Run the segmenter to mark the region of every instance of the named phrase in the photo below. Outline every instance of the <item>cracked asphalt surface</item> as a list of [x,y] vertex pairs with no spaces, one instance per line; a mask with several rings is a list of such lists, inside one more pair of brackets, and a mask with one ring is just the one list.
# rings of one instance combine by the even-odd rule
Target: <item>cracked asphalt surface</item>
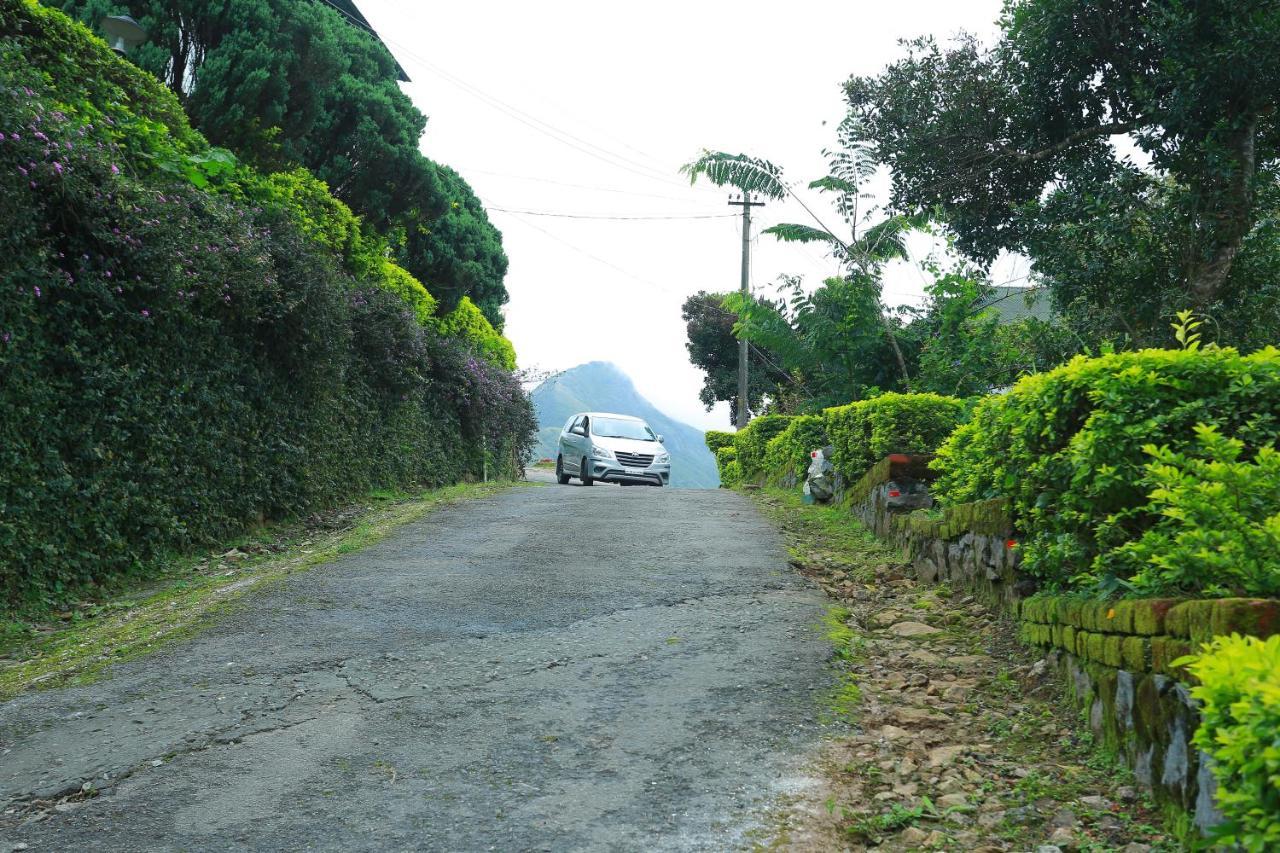
[[[788,568],[776,533],[745,498],[730,491],[575,486],[523,488],[437,511],[376,545],[259,591],[200,636],[115,668],[96,685],[23,695],[0,708],[0,852],[25,843],[28,850],[724,850],[742,846],[776,801],[804,781],[800,768],[820,738],[819,696],[830,684],[829,647],[814,628],[826,605],[821,594]],[[38,810],[32,801],[64,797],[87,782],[99,795]]]

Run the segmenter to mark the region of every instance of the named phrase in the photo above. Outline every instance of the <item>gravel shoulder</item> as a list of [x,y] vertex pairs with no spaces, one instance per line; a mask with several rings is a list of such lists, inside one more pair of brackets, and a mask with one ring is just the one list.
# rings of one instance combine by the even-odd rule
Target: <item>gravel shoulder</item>
[[748,843],[770,805],[804,790],[803,764],[822,736],[818,697],[831,686],[830,645],[815,628],[827,607],[822,595],[788,567],[778,537],[746,498],[732,492],[573,486],[518,489],[438,511],[367,548],[259,588],[200,635],[110,670],[95,684],[20,695],[0,708],[0,839],[36,850],[348,850],[724,850]]
[[773,490],[755,494],[758,504],[782,526],[794,566],[817,582],[840,607],[831,630],[843,640],[838,655],[843,709],[856,725],[853,731],[826,741],[814,773],[822,781],[778,814],[772,836],[775,848],[796,851],[866,850],[1065,851],[1122,851],[1136,853],[1179,849],[1158,827],[1162,816],[1137,789],[1131,775],[1096,744],[1063,692],[1056,673],[1017,641],[1017,628],[1006,618],[958,590],[915,582],[901,561],[901,555],[865,531],[843,509],[801,505],[796,493]]

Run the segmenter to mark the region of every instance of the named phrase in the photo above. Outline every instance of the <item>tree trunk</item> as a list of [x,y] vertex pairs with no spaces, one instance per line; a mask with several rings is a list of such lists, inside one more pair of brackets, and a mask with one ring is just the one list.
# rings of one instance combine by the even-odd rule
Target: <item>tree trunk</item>
[[1189,288],[1193,299],[1198,306],[1205,306],[1216,300],[1225,284],[1245,238],[1254,225],[1252,184],[1256,171],[1255,139],[1258,120],[1254,117],[1231,135],[1230,146],[1237,159],[1236,167],[1227,178],[1221,191],[1213,194],[1217,203],[1210,217],[1212,223],[1212,251],[1209,257],[1196,260],[1193,264],[1188,277]]
[[904,389],[910,378],[904,357],[899,346],[897,338],[897,331],[893,324],[892,319],[881,305],[881,314],[885,327],[886,333],[899,368],[904,385]]

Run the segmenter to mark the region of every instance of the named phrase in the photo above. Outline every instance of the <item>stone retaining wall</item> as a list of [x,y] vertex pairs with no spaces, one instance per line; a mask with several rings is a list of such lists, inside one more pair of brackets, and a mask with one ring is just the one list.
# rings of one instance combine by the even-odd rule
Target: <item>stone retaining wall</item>
[[1078,596],[1036,594],[1037,582],[1019,571],[1020,560],[1007,501],[993,500],[935,510],[928,492],[928,457],[895,455],[882,460],[855,484],[841,488],[840,499],[872,532],[902,547],[919,581],[944,583],[963,589],[1005,609],[1018,617],[1024,641],[1043,649],[1048,659],[1061,673],[1094,734],[1132,769],[1137,779],[1163,804],[1185,811],[1201,831],[1221,820],[1213,801],[1214,782],[1207,758],[1190,741],[1200,719],[1187,685],[1188,676],[1174,662],[1214,636],[1236,632],[1264,637],[1280,632],[1280,601],[1255,599],[1100,601]]

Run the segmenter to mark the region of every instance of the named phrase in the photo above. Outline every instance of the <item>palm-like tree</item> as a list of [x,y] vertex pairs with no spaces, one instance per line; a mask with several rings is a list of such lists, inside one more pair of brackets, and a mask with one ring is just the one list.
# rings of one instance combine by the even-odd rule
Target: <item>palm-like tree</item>
[[[873,206],[863,210],[862,202],[872,198],[861,188],[875,173],[877,164],[871,153],[870,143],[862,137],[858,123],[850,115],[837,127],[837,148],[822,151],[828,162],[828,175],[810,183],[809,188],[834,195],[834,207],[842,221],[847,238],[838,235],[798,196],[784,179],[781,167],[765,159],[748,155],[704,150],[698,158],[680,169],[694,183],[702,176],[717,186],[731,186],[748,195],[760,195],[777,201],[791,196],[803,207],[817,225],[782,223],[763,230],[782,241],[825,244],[833,256],[852,273],[858,273],[869,282],[875,282],[883,265],[891,260],[907,258],[906,233],[925,224],[920,218],[894,215],[868,226],[877,209]],[[877,294],[881,318],[904,382],[910,379],[897,339],[897,328]]]

